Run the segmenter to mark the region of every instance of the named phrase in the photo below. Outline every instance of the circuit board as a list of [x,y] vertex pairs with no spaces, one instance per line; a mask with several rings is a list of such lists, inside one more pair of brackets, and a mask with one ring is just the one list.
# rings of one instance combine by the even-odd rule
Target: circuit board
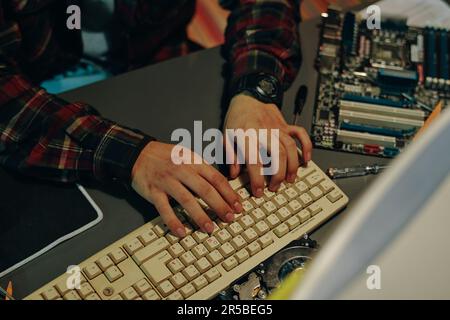
[[330,7],[326,14],[322,14],[320,41],[317,55],[316,66],[319,73],[311,135],[316,147],[386,157],[393,157],[400,153],[412,140],[418,130],[422,127],[438,101],[447,99],[450,92],[449,57],[450,34],[447,30],[407,27],[406,20],[398,19],[383,20],[379,29],[369,28],[367,22],[351,12],[343,12],[335,7]]

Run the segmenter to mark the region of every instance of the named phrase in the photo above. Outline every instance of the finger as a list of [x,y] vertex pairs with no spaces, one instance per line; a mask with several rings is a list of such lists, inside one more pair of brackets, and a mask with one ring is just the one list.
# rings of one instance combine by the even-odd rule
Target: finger
[[280,142],[284,147],[286,151],[287,155],[287,168],[286,179],[289,183],[293,183],[295,181],[296,175],[299,165],[299,159],[296,142],[293,138],[285,134],[280,134]]
[[283,182],[286,176],[287,160],[287,154],[283,144],[281,143],[280,142],[279,149],[279,167],[277,172],[271,177],[269,186],[269,190],[273,192],[277,191],[280,186],[281,182]]
[[295,136],[300,142],[304,161],[306,163],[310,161],[312,157],[312,143],[308,134],[304,128],[296,126],[289,126],[289,133],[291,136]]
[[253,140],[249,139],[249,141],[246,145],[245,152],[245,158],[247,165],[246,165],[248,172],[252,193],[256,197],[263,197],[264,181],[264,177],[262,171],[263,166],[261,162],[259,151],[259,144],[258,140],[253,139]]
[[229,166],[230,171],[229,172],[232,179],[233,179],[237,178],[240,173],[240,165],[238,162],[238,158],[235,150],[234,141],[232,142],[230,137],[229,136],[225,136],[225,147],[226,163],[230,165]]
[[[181,172],[180,175],[180,181],[191,190],[197,194],[200,198],[204,200],[207,204],[223,221],[230,222],[234,219],[233,211],[231,207],[222,197],[213,185],[212,185],[205,179],[193,170]],[[233,192],[231,188],[228,183],[226,183],[228,188]]]
[[208,233],[212,233],[214,229],[213,224],[211,220],[201,207],[200,205],[193,195],[179,181],[175,181],[171,182],[168,182],[166,191],[186,210],[188,214],[199,228],[203,231]]
[[204,178],[218,191],[221,196],[231,208],[233,208],[235,212],[239,213],[243,211],[240,198],[236,192],[232,189],[227,179],[218,171],[211,166],[207,165],[202,166],[198,166],[197,169],[199,174]]
[[241,167],[238,163],[232,163],[234,164],[230,164],[230,177],[233,179],[237,178],[239,176]]
[[186,231],[184,226],[175,214],[169,202],[169,200],[166,194],[162,192],[152,195],[152,202],[162,218],[164,222],[168,227],[173,234],[181,238],[186,237]]

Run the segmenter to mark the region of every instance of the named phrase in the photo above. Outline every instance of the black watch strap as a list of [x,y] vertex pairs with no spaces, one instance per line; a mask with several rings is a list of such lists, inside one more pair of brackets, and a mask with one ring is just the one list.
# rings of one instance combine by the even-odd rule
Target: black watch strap
[[279,80],[275,77],[271,75],[263,73],[254,73],[256,74],[251,74],[240,77],[232,86],[230,92],[231,97],[244,92],[251,95],[258,100],[264,103],[271,103],[277,105],[280,109],[282,105],[283,96],[283,92],[282,87]]

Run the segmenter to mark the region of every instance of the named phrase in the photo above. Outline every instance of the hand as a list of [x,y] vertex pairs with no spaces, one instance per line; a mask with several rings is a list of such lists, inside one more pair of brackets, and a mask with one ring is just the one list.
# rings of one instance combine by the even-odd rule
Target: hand
[[[300,141],[304,162],[306,163],[311,160],[312,144],[307,132],[304,128],[287,124],[277,106],[273,104],[265,104],[252,97],[241,94],[234,97],[231,101],[230,106],[225,121],[225,129],[241,129],[246,130],[252,128],[257,129],[279,129],[279,170],[270,178],[269,191],[276,191],[285,179],[289,182],[294,182],[299,164],[299,160],[295,138]],[[257,164],[248,164],[248,150],[245,150],[245,157],[253,195],[260,198],[263,194],[264,184],[264,178],[261,174],[262,163],[258,162]],[[236,162],[230,166],[230,174],[232,178],[238,177],[240,170],[240,165]]]
[[[183,238],[186,234],[184,226],[176,216],[169,202],[169,196],[173,197],[187,212],[203,232],[211,233],[214,227],[211,220],[194,197],[193,192],[203,199],[214,212],[225,222],[231,222],[234,218],[234,212],[241,212],[242,208],[239,197],[233,190],[224,176],[211,166],[206,164],[178,164],[173,163],[171,156],[174,145],[152,141],[143,149],[133,167],[132,172],[132,186],[136,192],[155,206],[165,223],[173,234]],[[185,150],[191,153],[191,158],[199,157],[186,148]]]

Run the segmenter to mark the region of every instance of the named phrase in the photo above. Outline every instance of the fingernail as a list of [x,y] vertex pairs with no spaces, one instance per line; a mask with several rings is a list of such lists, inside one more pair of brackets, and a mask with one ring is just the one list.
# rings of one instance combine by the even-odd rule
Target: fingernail
[[280,185],[279,184],[274,186],[273,186],[270,188],[272,192],[276,192],[278,189]]
[[259,197],[263,196],[263,192],[262,188],[258,188],[256,191],[256,196]]
[[296,174],[290,174],[288,178],[288,180],[291,184],[292,183],[294,182],[296,178]]
[[212,224],[209,222],[208,222],[204,224],[204,231],[208,233],[212,233],[214,228]]
[[243,209],[242,205],[238,202],[236,201],[234,204],[234,208],[236,212],[241,212]]
[[180,229],[179,227],[176,231],[177,236],[181,238],[185,237],[186,236],[186,232],[185,229],[180,227]]
[[227,213],[225,216],[225,220],[228,222],[232,222],[234,219],[234,214],[232,213]]

